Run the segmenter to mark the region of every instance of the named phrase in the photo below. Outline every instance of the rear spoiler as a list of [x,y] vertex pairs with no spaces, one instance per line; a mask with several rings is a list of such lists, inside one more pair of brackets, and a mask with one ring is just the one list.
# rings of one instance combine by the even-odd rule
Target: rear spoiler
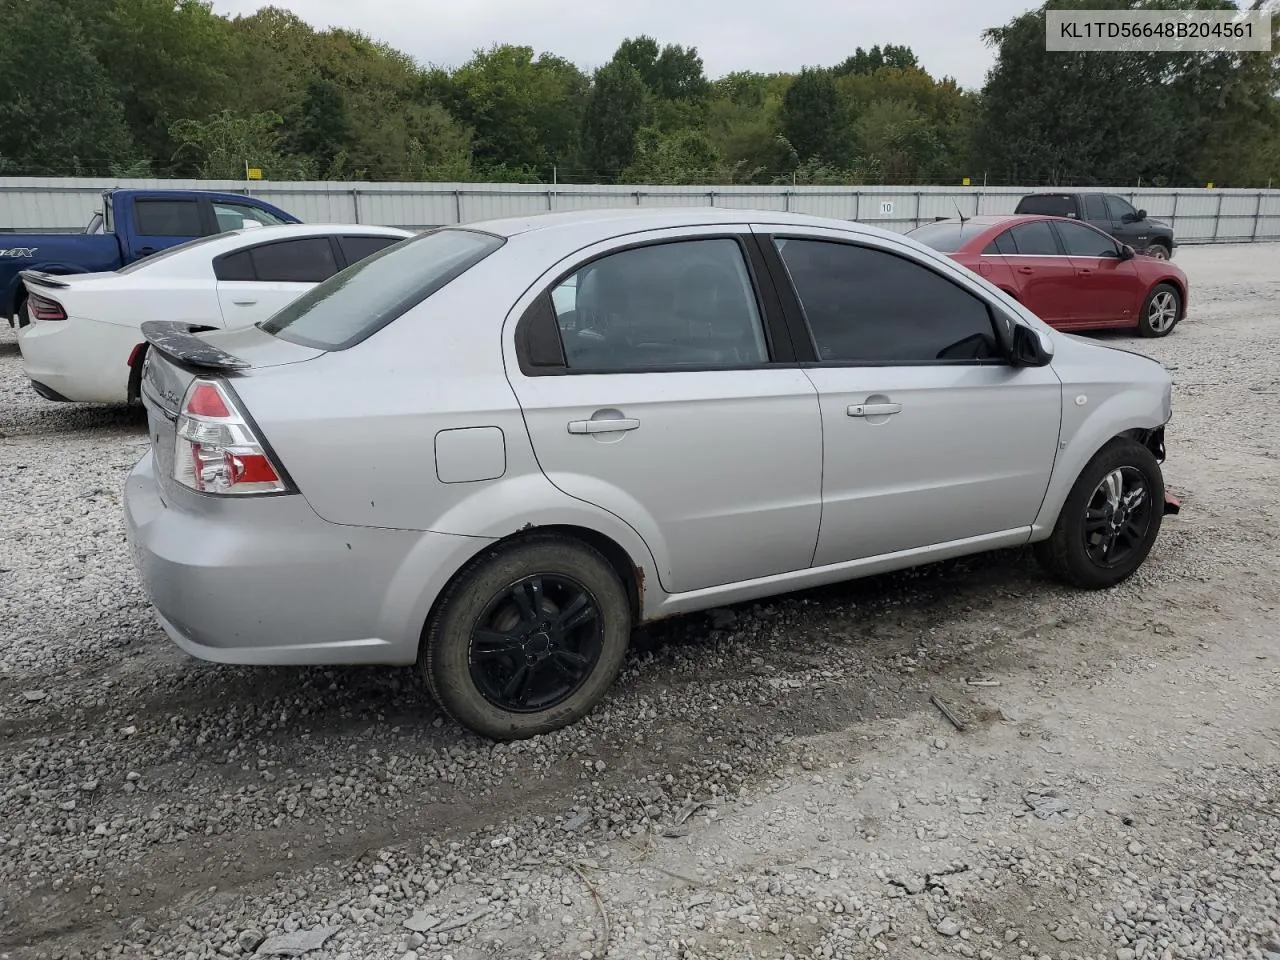
[[49,288],[60,289],[68,288],[72,285],[55,275],[36,270],[21,270],[19,275],[25,283],[38,285]]
[[194,334],[219,329],[211,326],[181,321],[146,321],[141,324],[141,331],[147,343],[166,356],[186,366],[216,370],[234,370],[248,368],[250,364],[209,343]]

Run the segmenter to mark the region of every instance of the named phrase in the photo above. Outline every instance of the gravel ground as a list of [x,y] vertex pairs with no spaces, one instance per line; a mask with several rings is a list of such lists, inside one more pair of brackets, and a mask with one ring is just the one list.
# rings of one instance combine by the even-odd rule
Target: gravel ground
[[[439,715],[408,669],[245,669],[204,664],[181,656],[156,628],[127,559],[118,509],[122,479],[147,442],[138,411],[45,403],[24,384],[11,331],[0,339],[0,958],[228,958],[312,945],[311,960],[908,957],[1158,960],[1216,957],[1280,960],[1280,609],[1280,527],[1276,514],[1280,323],[1280,244],[1181,249],[1193,285],[1191,317],[1165,341],[1104,340],[1159,357],[1177,379],[1166,476],[1185,509],[1167,522],[1152,558],[1131,582],[1102,594],[1075,593],[1046,582],[1024,552],[1003,553],[672,621],[644,634],[605,707],[570,731],[501,747],[470,737]],[[958,732],[929,700],[940,697],[966,726]]]

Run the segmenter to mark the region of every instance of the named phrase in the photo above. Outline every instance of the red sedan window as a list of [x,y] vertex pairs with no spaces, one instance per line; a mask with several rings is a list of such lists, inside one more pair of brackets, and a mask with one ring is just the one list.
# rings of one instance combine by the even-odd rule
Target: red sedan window
[[1048,222],[1041,220],[1018,225],[1010,230],[1018,254],[1026,256],[1057,256],[1061,255],[1056,238]]
[[1006,254],[1013,255],[1018,253],[1018,249],[1012,238],[1011,231],[1007,230],[998,235],[983,251],[983,255],[993,255]]

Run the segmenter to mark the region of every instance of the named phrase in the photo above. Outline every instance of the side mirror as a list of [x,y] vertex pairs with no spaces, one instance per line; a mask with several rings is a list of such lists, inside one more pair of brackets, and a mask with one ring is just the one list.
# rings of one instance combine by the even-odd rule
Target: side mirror
[[1052,349],[1039,332],[1024,324],[1019,323],[1014,326],[1011,359],[1014,365],[1020,367],[1044,367],[1052,361]]
[[1136,256],[1136,252],[1132,246],[1127,244],[1122,244],[1120,247],[1119,258],[1123,261],[1131,260]]
[[1136,213],[1136,220],[1146,220],[1148,215],[1146,209],[1139,209]]

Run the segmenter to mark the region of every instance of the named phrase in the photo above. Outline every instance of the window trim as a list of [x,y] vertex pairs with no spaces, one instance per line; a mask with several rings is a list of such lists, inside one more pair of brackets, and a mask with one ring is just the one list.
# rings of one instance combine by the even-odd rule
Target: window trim
[[[251,252],[261,248],[304,240],[323,239],[328,240],[331,253],[336,268],[332,276],[344,269],[348,264],[343,260],[341,250],[333,234],[313,234],[313,235],[278,238],[274,238],[258,243],[241,247],[223,253],[213,258],[211,263],[216,283],[319,283],[325,281],[302,281],[264,280],[258,274],[258,266]],[[249,253],[254,272],[254,280],[223,280],[219,275],[220,264],[229,258],[243,253]]]
[[[1067,221],[1063,222],[1049,221],[1058,243],[1064,252],[1064,256],[1073,259],[1083,259],[1111,261],[1120,259],[1120,245],[1112,236],[1084,221]],[[1111,242],[1113,246],[1113,256],[1076,254],[1069,251],[1067,240],[1061,231],[1062,227],[1068,225],[1073,225],[1098,234]]]
[[[958,279],[950,277],[930,264],[901,251],[860,238],[846,239],[823,235],[815,235],[786,231],[777,231],[761,235],[760,240],[768,259],[793,339],[797,344],[797,364],[802,368],[846,368],[990,366],[1012,367],[1011,350],[1012,327],[1018,323],[1017,318],[1006,315],[1010,329],[1008,334],[1003,334],[997,321],[997,306]],[[995,342],[1002,352],[999,358],[925,361],[908,363],[876,360],[825,360],[820,358],[818,348],[797,291],[775,242],[781,239],[822,242],[871,250],[899,258],[928,271],[975,299],[984,306]]]
[[[552,282],[545,283],[521,314],[514,330],[515,352],[521,374],[527,377],[568,376],[618,376],[666,373],[697,373],[770,369],[796,366],[796,349],[782,313],[782,306],[759,238],[750,232],[714,232],[631,241],[610,247],[577,261],[569,268],[557,271]],[[551,292],[569,278],[594,263],[613,256],[640,249],[676,243],[685,243],[711,240],[731,240],[739,247],[752,291],[769,358],[759,363],[724,365],[684,364],[646,367],[628,370],[569,367]],[[562,362],[557,365],[537,365],[532,362],[529,349],[532,336],[547,337],[549,330],[535,331],[536,323],[547,323],[547,313],[554,325],[555,340],[559,345]],[[539,310],[546,300],[550,303],[550,311]]]

